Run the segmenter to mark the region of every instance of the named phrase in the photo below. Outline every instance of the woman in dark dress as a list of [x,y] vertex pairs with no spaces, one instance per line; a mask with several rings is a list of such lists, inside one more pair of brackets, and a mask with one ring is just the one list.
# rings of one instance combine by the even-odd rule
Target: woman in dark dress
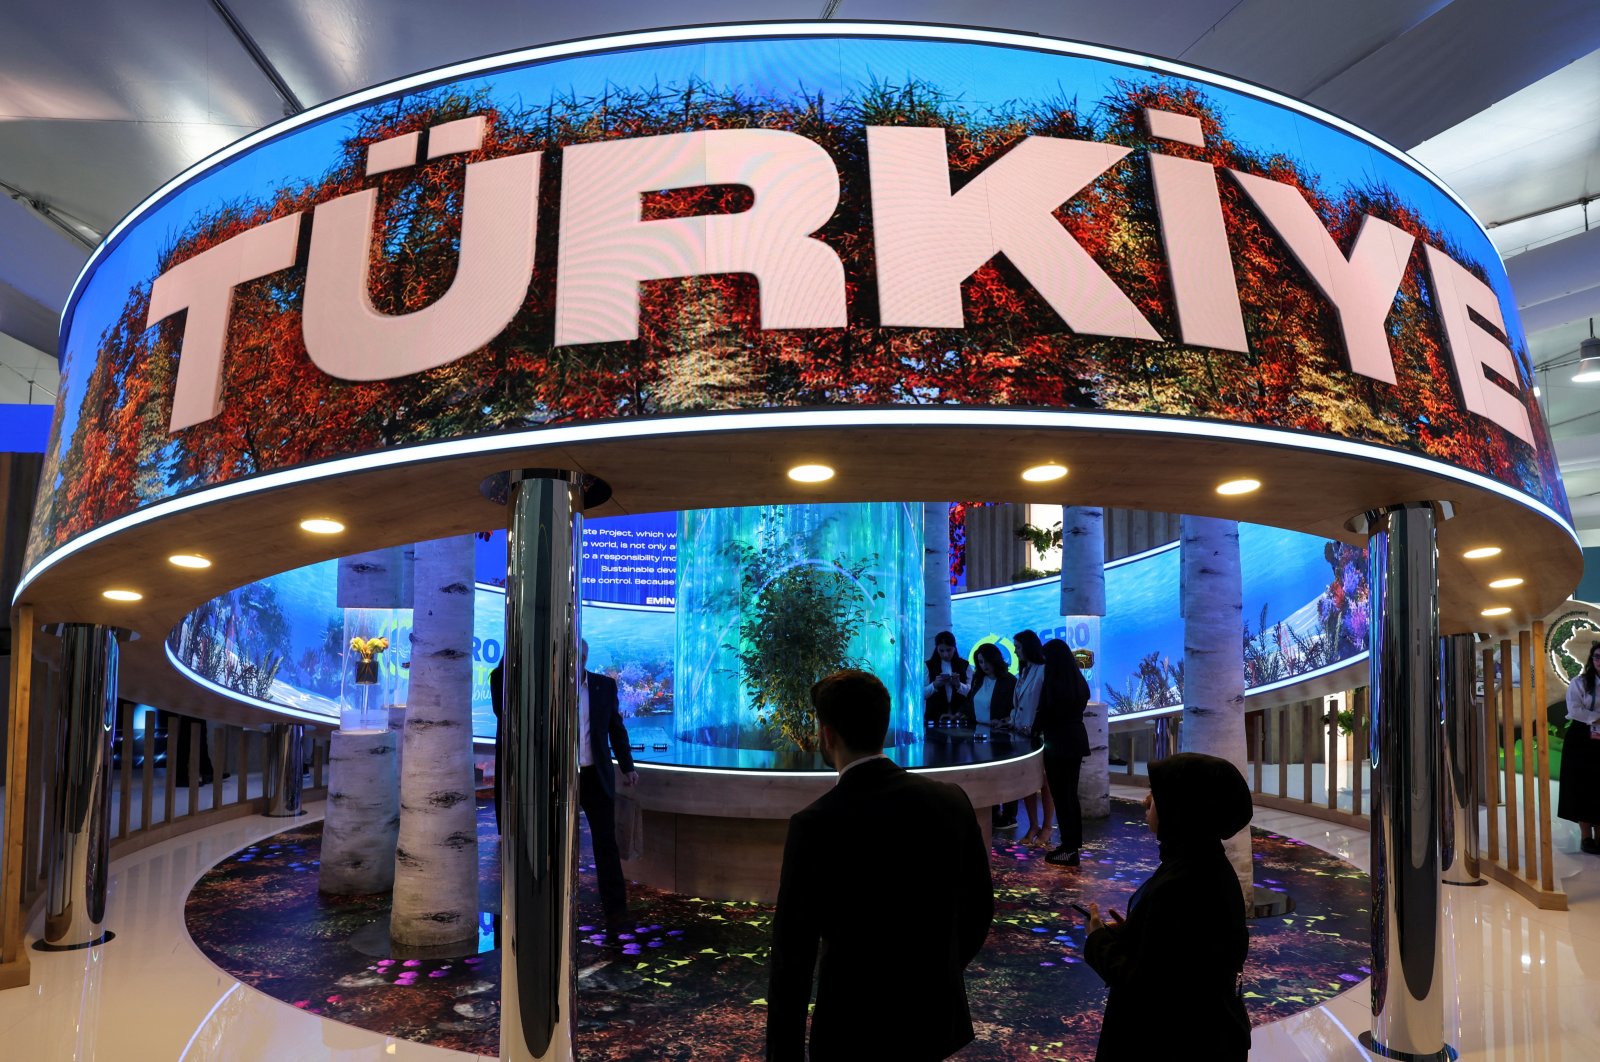
[[1084,958],[1110,986],[1096,1062],[1142,1062],[1153,1059],[1201,1058],[1223,1062],[1247,1059],[1251,1035],[1239,985],[1248,947],[1244,900],[1239,880],[1221,842],[1247,826],[1253,813],[1250,789],[1236,767],[1219,757],[1185,752],[1149,765],[1150,793],[1146,798],[1146,820],[1158,837],[1161,861],[1155,873],[1132,896],[1125,922],[1103,923],[1097,907],[1091,904]]
[[1043,741],[1044,770],[1054,802],[1062,844],[1045,855],[1048,863],[1064,866],[1079,866],[1082,835],[1082,821],[1078,787],[1083,759],[1090,751],[1083,715],[1091,692],[1069,646],[1061,639],[1053,639],[1043,645],[1044,675],[1034,729]]
[[1566,696],[1568,725],[1564,737],[1557,815],[1561,818],[1578,823],[1581,831],[1581,850],[1590,854],[1600,854],[1600,841],[1596,837],[1596,826],[1600,821],[1600,736],[1600,682],[1596,679],[1600,670],[1600,641],[1590,646],[1583,671],[1569,684]]

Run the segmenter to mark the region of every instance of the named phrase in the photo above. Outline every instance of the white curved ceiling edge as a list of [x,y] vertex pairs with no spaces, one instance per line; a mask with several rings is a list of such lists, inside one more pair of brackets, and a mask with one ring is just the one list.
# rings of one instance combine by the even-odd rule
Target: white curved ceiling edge
[[750,431],[930,427],[1027,428],[1212,438],[1305,451],[1326,452],[1416,470],[1492,493],[1521,505],[1557,525],[1578,545],[1578,533],[1568,520],[1546,504],[1498,480],[1430,458],[1360,442],[1281,429],[1212,421],[1109,412],[918,407],[910,408],[839,408],[647,418],[545,427],[493,436],[444,440],[326,460],[220,484],[159,502],[97,527],[45,555],[22,576],[12,602],[18,602],[30,584],[51,567],[87,547],[133,527],[215,503],[311,481],[451,457],[615,440]]

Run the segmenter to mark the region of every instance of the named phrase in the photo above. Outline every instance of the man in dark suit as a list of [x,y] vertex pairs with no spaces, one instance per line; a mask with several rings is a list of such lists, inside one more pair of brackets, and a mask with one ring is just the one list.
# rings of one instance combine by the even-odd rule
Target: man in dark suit
[[613,754],[621,765],[624,786],[632,787],[638,781],[626,728],[620,716],[617,687],[614,678],[586,670],[588,646],[585,640],[580,643],[579,732],[579,802],[590,826],[600,894],[608,931],[614,934],[623,930],[627,904],[615,823],[615,781],[612,769]]
[[985,941],[994,912],[988,853],[971,802],[959,787],[910,774],[881,754],[891,711],[888,691],[867,672],[846,669],[822,679],[812,690],[823,760],[840,772],[836,787],[790,819],[773,932],[767,1026],[767,1059],[782,1062],[806,1058],[806,1017],[819,945],[822,957],[810,1030],[810,1060],[850,1059],[919,1062],[945,1058],[974,1039],[962,973]]
[[[616,683],[610,676],[586,671],[588,646],[585,640],[581,645],[580,665],[584,668],[579,688],[579,802],[590,826],[600,893],[608,931],[621,932],[626,914],[626,889],[616,837],[614,801],[615,782],[611,766],[613,754],[620,763],[625,787],[635,785],[638,781],[625,725],[620,715]],[[490,674],[491,703],[498,722],[502,711],[504,671],[500,664]],[[499,764],[497,764],[495,791],[496,818],[499,822]]]

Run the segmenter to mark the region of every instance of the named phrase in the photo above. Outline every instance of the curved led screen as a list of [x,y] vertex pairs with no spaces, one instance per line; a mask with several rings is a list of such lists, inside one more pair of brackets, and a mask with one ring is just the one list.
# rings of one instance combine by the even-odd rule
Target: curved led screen
[[791,29],[769,26],[679,32],[517,53],[375,89],[267,129],[184,176],[125,221],[82,276],[62,325],[63,384],[29,563],[89,530],[161,500],[255,474],[414,443],[585,422],[616,422],[696,411],[875,405],[1097,409],[1257,425],[1373,443],[1487,475],[1560,513],[1567,512],[1514,304],[1496,252],[1471,216],[1414,163],[1366,135],[1259,89],[1141,57],[1008,34],[893,26]]
[[[240,588],[192,613],[168,639],[168,654],[188,672],[227,693],[332,723],[341,718],[341,673],[352,665],[345,628],[346,611],[337,607],[337,562],[324,562]],[[1241,523],[1240,538],[1246,681],[1249,690],[1263,690],[1353,660],[1366,651],[1370,615],[1364,549],[1281,529]],[[1089,674],[1112,715],[1132,715],[1182,704],[1183,627],[1179,609],[1179,552],[1175,544],[1106,566],[1106,617],[1100,621],[1100,651]],[[684,615],[674,608],[617,600],[638,594],[598,580],[585,583],[581,630],[590,647],[589,667],[617,679],[620,708],[645,758],[680,758],[675,659]],[[1025,629],[1082,646],[1088,631],[1084,620],[1059,616],[1059,580],[1054,578],[954,596],[951,622],[961,651],[970,657],[979,642],[998,642],[1009,661],[1012,634]],[[503,654],[504,590],[480,580],[475,605],[472,698],[475,736],[489,740],[496,730],[488,693],[489,673]],[[384,686],[403,702],[410,610],[396,610],[371,629],[393,646],[380,657]],[[650,534],[665,522],[658,517],[586,520],[585,543],[630,540],[659,543],[663,552],[676,550],[675,532],[659,540]],[[480,575],[504,563],[504,538],[480,546]],[[651,569],[640,590],[659,578]]]

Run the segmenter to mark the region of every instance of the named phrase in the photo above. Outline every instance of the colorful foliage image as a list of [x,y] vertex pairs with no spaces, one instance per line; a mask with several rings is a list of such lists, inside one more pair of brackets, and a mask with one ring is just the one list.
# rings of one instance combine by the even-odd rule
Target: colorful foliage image
[[[406,444],[591,420],[730,409],[910,404],[1100,410],[1203,418],[1341,437],[1424,455],[1491,476],[1561,511],[1566,506],[1504,275],[1485,236],[1451,198],[1394,156],[1317,120],[1226,88],[1049,51],[946,42],[839,38],[685,44],[514,66],[371,104],[294,129],[192,179],[126,229],[100,259],[68,312],[61,397],[31,544],[31,560],[94,527],[167,497],[267,471]],[[846,328],[764,329],[756,278],[732,273],[643,281],[636,340],[556,345],[563,148],[697,130],[774,129],[799,135],[824,149],[838,171],[839,205],[815,236],[843,263]],[[169,432],[187,317],[179,312],[147,328],[153,283],[160,274],[263,224],[375,188],[367,294],[376,313],[403,318],[441,300],[459,272],[468,165],[529,152],[542,152],[534,268],[522,307],[489,342],[435,368],[380,382],[335,379],[312,363],[301,328],[307,301],[307,259],[234,289],[216,417]],[[1164,339],[1134,340],[1075,332],[1003,254],[980,266],[961,284],[964,328],[881,327],[867,129],[889,125],[942,128],[953,190],[958,190],[1032,136],[1102,141],[1130,152],[1054,211],[1059,223]],[[1350,371],[1336,309],[1267,223],[1230,170],[1278,181],[1304,198],[1345,255],[1369,215],[1417,237],[1385,326],[1396,379],[1392,385]],[[1249,349],[1237,353],[1183,344],[1152,186],[1154,152],[1217,166],[1218,189]],[[1442,250],[1498,293],[1517,367],[1511,386],[1534,426],[1532,447],[1463,405],[1425,264],[1424,243]],[[481,147],[366,176],[370,146],[474,115],[488,119]],[[736,184],[656,191],[641,198],[645,221],[748,210],[750,190]],[[1144,121],[1147,107],[1199,118],[1204,147],[1154,139]]]

